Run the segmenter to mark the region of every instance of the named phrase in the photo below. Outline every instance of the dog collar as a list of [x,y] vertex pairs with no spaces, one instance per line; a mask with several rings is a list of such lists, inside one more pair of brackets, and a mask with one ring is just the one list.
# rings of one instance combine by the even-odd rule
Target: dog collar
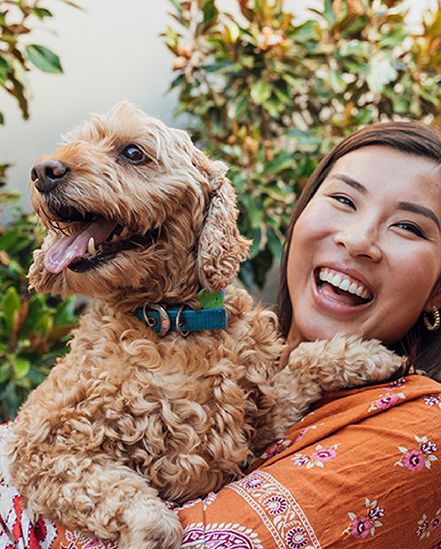
[[198,296],[198,300],[201,304],[201,308],[196,310],[184,305],[171,307],[167,307],[159,304],[146,303],[143,307],[140,307],[134,311],[135,316],[140,320],[146,324],[161,337],[165,336],[169,332],[178,332],[181,336],[186,337],[189,332],[205,330],[223,329],[227,327],[227,312],[223,304],[223,300],[224,292],[207,294],[203,289]]

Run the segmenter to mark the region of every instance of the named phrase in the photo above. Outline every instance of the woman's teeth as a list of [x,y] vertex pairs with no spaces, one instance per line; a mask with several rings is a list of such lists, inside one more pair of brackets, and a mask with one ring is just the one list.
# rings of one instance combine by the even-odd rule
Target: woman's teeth
[[335,272],[328,269],[321,269],[319,273],[319,279],[324,282],[326,282],[337,288],[355,295],[363,299],[367,299],[371,297],[371,293],[361,284],[351,280],[343,275]]

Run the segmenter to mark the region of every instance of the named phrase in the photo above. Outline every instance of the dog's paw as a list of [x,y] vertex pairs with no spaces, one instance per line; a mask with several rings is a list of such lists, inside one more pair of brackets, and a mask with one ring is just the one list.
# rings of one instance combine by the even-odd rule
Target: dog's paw
[[[336,369],[335,374],[335,379],[331,382],[330,387],[323,387],[329,390],[336,390],[344,388],[355,387],[373,383],[377,383],[388,379],[395,374],[404,369],[406,358],[399,356],[392,351],[388,349],[379,341],[374,339],[370,340],[364,340],[357,336],[346,336],[338,335],[329,342],[329,349],[332,354],[335,344],[337,348],[337,355],[334,357],[333,362]],[[338,354],[338,347],[340,347],[340,357]]]
[[182,528],[176,514],[169,510],[162,501],[149,499],[145,501],[138,501],[125,512],[124,520],[127,525],[125,531],[121,533],[119,544],[120,549],[180,549],[182,540]]
[[358,336],[347,336],[340,334],[328,341],[324,340],[300,344],[294,351],[298,361],[301,356],[301,362],[309,365],[310,370],[314,370],[316,379],[324,391],[334,391],[384,381],[403,369],[407,358],[398,356],[375,339],[365,340]]

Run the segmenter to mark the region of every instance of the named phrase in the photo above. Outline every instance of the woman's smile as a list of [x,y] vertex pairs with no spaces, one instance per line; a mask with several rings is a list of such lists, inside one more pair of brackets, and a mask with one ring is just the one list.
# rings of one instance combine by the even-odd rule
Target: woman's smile
[[359,278],[349,275],[347,271],[342,267],[333,267],[327,266],[314,269],[311,279],[311,286],[312,298],[316,306],[324,312],[329,314],[343,317],[358,314],[363,311],[371,305],[374,299],[374,295],[367,284],[361,282]]
[[388,344],[398,341],[415,323],[423,310],[430,310],[441,271],[441,199],[438,190],[441,179],[441,173],[437,163],[428,159],[414,156],[383,146],[369,146],[350,152],[338,160],[300,216],[294,228],[288,259],[288,284],[293,310],[293,326],[289,335],[290,341],[327,339],[339,332],[362,335],[366,338],[377,338]]

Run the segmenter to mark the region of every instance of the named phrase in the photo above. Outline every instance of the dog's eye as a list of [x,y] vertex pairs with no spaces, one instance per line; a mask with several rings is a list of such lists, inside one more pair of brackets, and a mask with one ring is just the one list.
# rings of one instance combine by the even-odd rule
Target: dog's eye
[[144,153],[138,146],[131,144],[125,147],[122,153],[125,159],[126,159],[132,163],[137,164],[141,163],[142,161],[146,160],[146,157]]

